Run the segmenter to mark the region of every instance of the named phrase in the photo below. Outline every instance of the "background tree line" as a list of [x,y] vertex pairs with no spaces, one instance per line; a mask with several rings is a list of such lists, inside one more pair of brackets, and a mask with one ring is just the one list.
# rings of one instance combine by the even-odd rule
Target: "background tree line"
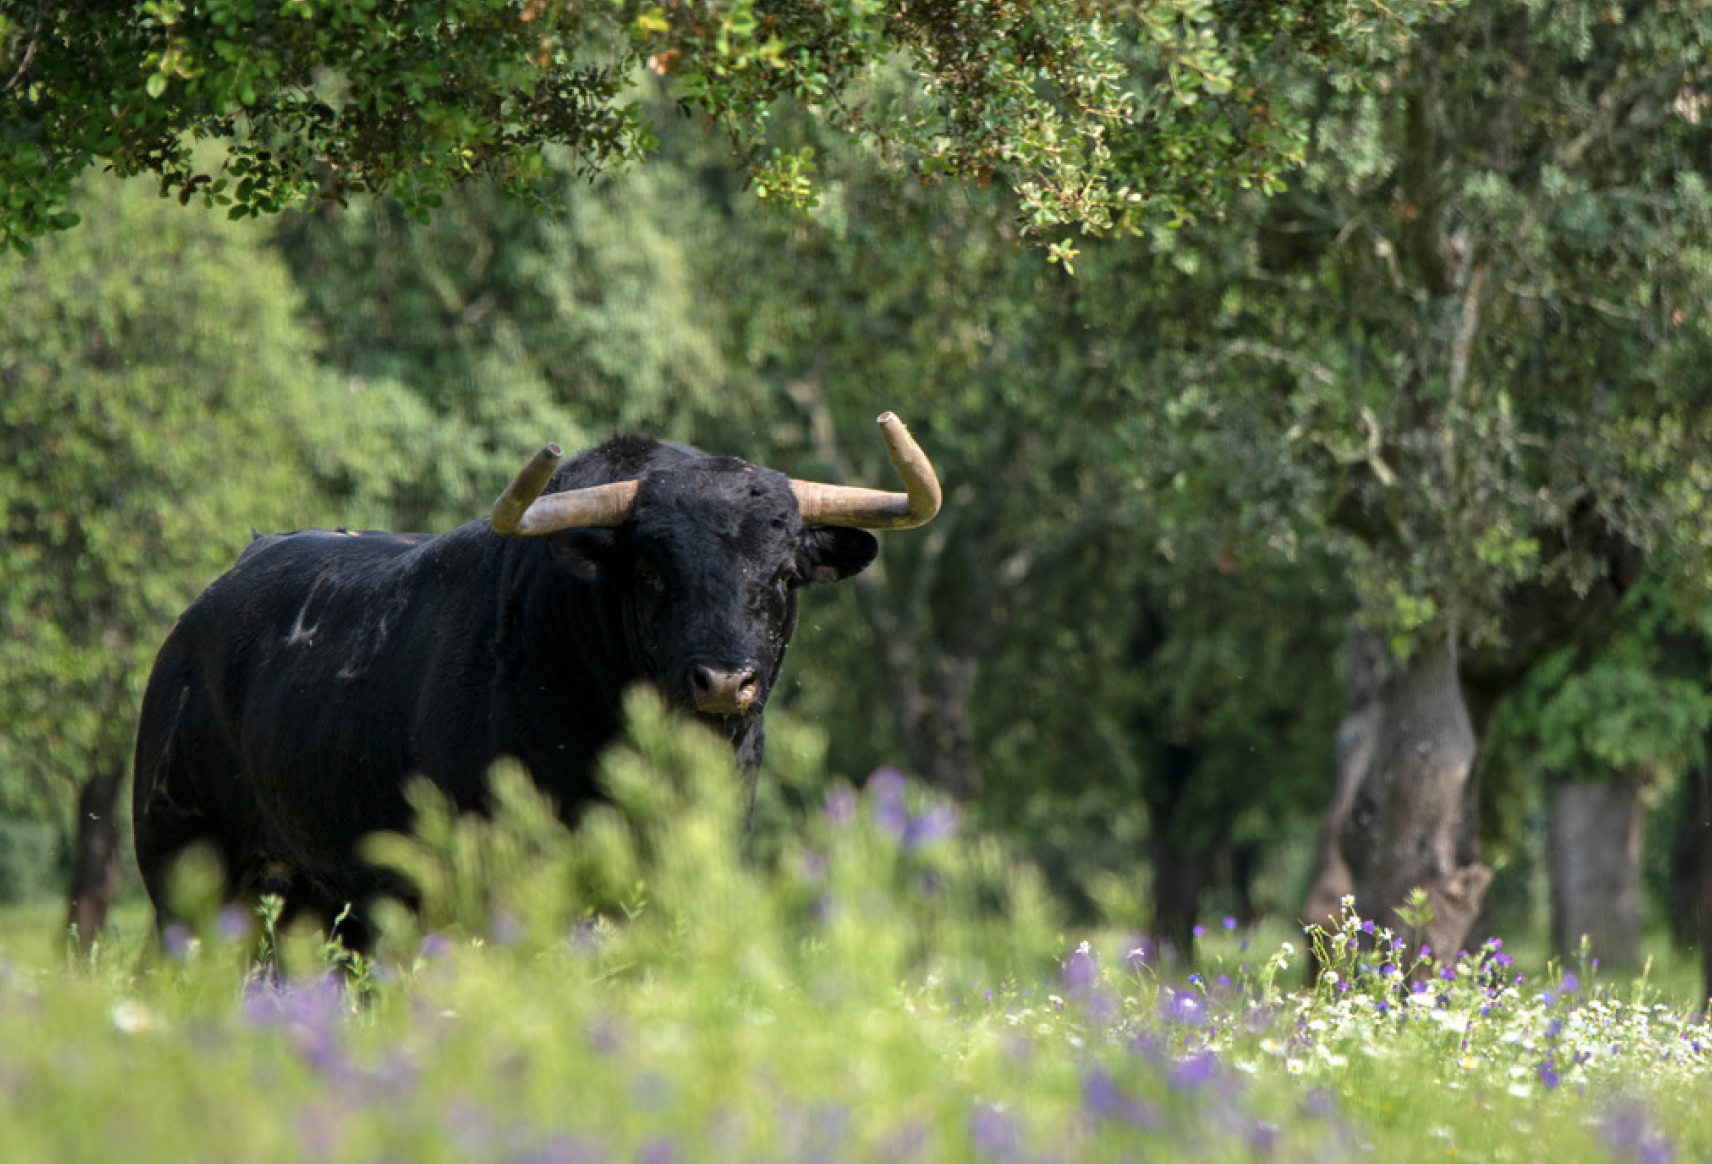
[[[1550,868],[1559,944],[1590,934],[1608,965],[1634,959],[1644,903],[1692,936],[1712,874],[1694,805],[1707,763],[1707,354],[1712,258],[1706,45],[1711,17],[1694,6],[1484,0],[1427,21],[1406,47],[1340,71],[1256,52],[1240,65],[1280,124],[1303,127],[1303,166],[1279,183],[1230,180],[1214,213],[1137,220],[1132,236],[1037,247],[1003,182],[898,181],[889,142],[826,118],[770,106],[766,141],[816,168],[809,211],[769,214],[745,185],[757,179],[660,81],[648,110],[659,154],[615,183],[589,185],[576,152],[542,152],[539,188],[559,209],[546,215],[484,183],[451,186],[425,224],[408,198],[328,201],[263,222],[230,224],[159,201],[145,184],[86,178],[71,204],[82,225],[0,268],[11,332],[1,348],[5,694],[0,700],[0,813],[66,830],[74,789],[122,773],[147,660],[179,608],[260,529],[353,524],[441,529],[482,511],[525,449],[637,426],[809,475],[875,477],[871,416],[896,407],[933,455],[950,490],[946,515],[920,538],[890,542],[880,567],[810,608],[774,707],[820,729],[840,772],[897,763],[971,803],[980,820],[1018,836],[1071,902],[1129,920],[1186,949],[1202,913],[1315,915],[1348,891],[1371,917],[1425,888],[1430,945],[1455,948],[1477,928],[1517,924],[1538,863]],[[882,70],[861,83],[873,103],[909,86]]]

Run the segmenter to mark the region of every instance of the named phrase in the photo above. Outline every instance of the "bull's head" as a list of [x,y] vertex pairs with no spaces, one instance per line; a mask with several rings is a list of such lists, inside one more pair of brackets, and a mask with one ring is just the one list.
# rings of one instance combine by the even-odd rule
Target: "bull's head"
[[883,439],[906,490],[902,493],[795,480],[732,458],[687,456],[629,480],[542,495],[562,452],[550,444],[531,460],[496,502],[489,519],[493,529],[506,537],[548,537],[557,560],[580,577],[610,582],[624,594],[625,634],[647,673],[675,704],[713,718],[738,719],[759,712],[776,677],[796,621],[796,591],[801,585],[845,579],[870,564],[878,546],[867,530],[915,528],[934,518],[943,498],[932,466],[895,414],[879,417]]

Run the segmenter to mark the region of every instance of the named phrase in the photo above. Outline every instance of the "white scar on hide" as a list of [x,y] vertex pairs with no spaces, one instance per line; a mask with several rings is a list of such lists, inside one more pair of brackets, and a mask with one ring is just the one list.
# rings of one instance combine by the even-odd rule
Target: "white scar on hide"
[[305,626],[305,622],[316,594],[331,571],[317,577],[296,617],[293,627],[286,640],[286,646],[295,646],[301,644],[313,645],[313,637],[318,633],[319,623]]

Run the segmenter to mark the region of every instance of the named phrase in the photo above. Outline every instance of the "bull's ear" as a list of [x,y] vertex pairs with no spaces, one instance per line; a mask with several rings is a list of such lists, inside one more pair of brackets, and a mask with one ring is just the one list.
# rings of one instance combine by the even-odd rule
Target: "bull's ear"
[[878,554],[878,542],[873,535],[861,529],[833,527],[812,527],[804,530],[798,547],[798,572],[804,580],[811,583],[832,583],[853,576],[869,565]]
[[612,567],[616,554],[612,532],[604,529],[568,531],[548,536],[548,541],[552,557],[564,570],[580,580],[592,582],[612,578]]

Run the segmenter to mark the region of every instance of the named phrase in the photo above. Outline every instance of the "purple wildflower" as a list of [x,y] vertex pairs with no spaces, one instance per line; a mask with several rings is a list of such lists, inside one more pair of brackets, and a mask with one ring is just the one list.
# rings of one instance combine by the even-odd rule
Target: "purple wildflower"
[[1578,976],[1572,972],[1566,972],[1563,976],[1561,984],[1561,991],[1565,994],[1573,994],[1578,992],[1580,985]]
[[234,944],[247,940],[251,936],[252,924],[252,917],[249,910],[241,906],[232,904],[221,909],[216,916],[214,926],[216,936],[223,942]]
[[1061,966],[1061,973],[1064,984],[1072,992],[1084,992],[1093,985],[1097,975],[1097,965],[1089,944],[1084,942],[1064,960]]
[[642,1145],[637,1154],[637,1164],[678,1164],[684,1158],[675,1141],[666,1137],[658,1137]]
[[1109,1120],[1123,1123],[1133,1127],[1151,1127],[1155,1121],[1155,1115],[1145,1103],[1124,1091],[1106,1070],[1096,1067],[1083,1078],[1083,1106],[1087,1113],[1099,1120]]
[[958,816],[954,806],[942,803],[933,805],[921,814],[910,818],[906,823],[901,839],[903,848],[907,851],[915,851],[928,844],[951,837],[957,832]]
[[1226,915],[1223,919],[1223,926],[1226,931],[1234,931],[1237,926],[1237,919],[1233,916]]
[[1613,1108],[1601,1121],[1601,1132],[1606,1143],[1613,1155],[1636,1164],[1672,1164],[1676,1156],[1675,1146],[1668,1136],[1654,1126],[1645,1107],[1638,1101],[1626,1101]]
[[901,841],[909,822],[909,814],[905,803],[906,779],[900,771],[891,767],[883,767],[871,774],[866,786],[872,798],[872,813],[874,821],[881,829]]
[[622,1045],[622,1033],[618,1021],[608,1016],[597,1016],[589,1021],[585,1028],[585,1036],[591,1048],[598,1054],[604,1057],[610,1057],[619,1051]]
[[826,795],[824,805],[824,812],[828,820],[835,825],[844,826],[854,819],[857,811],[857,796],[854,790],[845,784],[841,783],[834,786]]
[[1250,1147],[1257,1156],[1271,1156],[1276,1149],[1281,1138],[1281,1128],[1277,1124],[1263,1120],[1257,1120],[1249,1130],[1248,1139]]
[[161,934],[162,944],[169,957],[177,961],[184,961],[189,955],[194,939],[191,930],[182,922],[174,921],[165,927]]
[[1217,1058],[1212,1051],[1202,1051],[1177,1062],[1166,1081],[1173,1089],[1183,1091],[1198,1090],[1217,1081],[1221,1073]]
[[1204,1025],[1206,1021],[1206,1009],[1202,1001],[1193,994],[1186,991],[1175,991],[1165,988],[1160,991],[1158,1005],[1160,1016],[1168,1022],[1178,1025],[1196,1027]]
[[340,982],[332,975],[326,975],[309,983],[296,986],[278,986],[262,981],[252,982],[246,990],[242,1006],[244,1018],[255,1028],[286,1031],[297,1052],[312,1069],[326,1076],[345,1076],[349,1071],[337,1033],[343,1023],[345,1002]]
[[1022,1131],[1016,1119],[1001,1108],[986,1104],[978,1104],[971,1110],[969,1118],[969,1134],[979,1155],[984,1158],[1003,1162],[1020,1160],[1022,1156]]
[[920,1122],[911,1121],[892,1132],[881,1145],[881,1159],[890,1164],[906,1164],[923,1158],[928,1140],[928,1131]]

